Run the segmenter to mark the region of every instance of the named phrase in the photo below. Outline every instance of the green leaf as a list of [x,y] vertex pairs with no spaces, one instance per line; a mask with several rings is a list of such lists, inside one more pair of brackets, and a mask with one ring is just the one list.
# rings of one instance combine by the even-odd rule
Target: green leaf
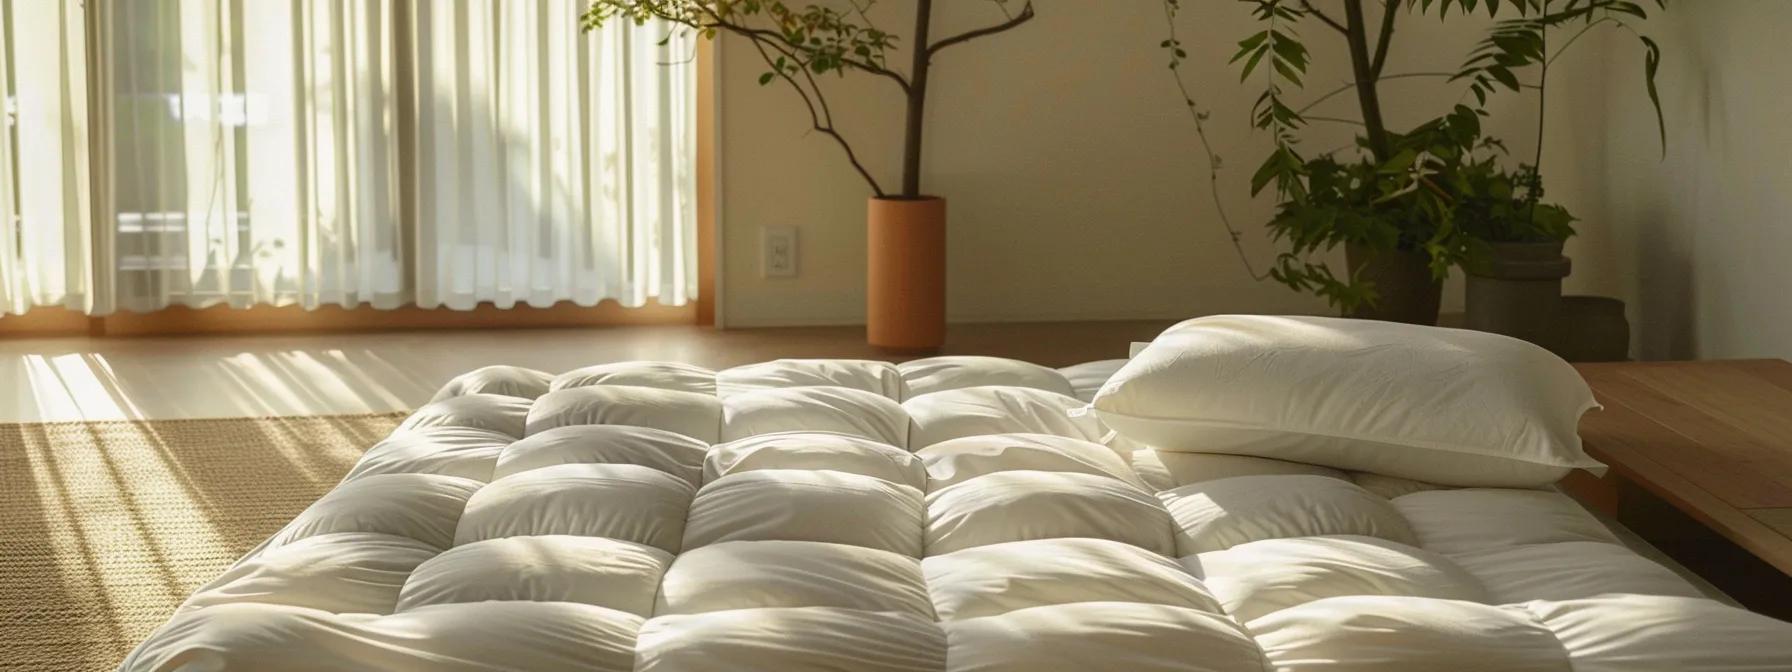
[[1302,82],[1300,73],[1298,72],[1284,60],[1280,59],[1272,59],[1275,69],[1279,73],[1286,79],[1296,85],[1300,85]]
[[1283,164],[1279,150],[1270,155],[1260,166],[1251,178],[1251,192],[1253,196],[1261,192],[1282,170]]
[[1494,66],[1486,69],[1486,72],[1492,76],[1502,84],[1514,91],[1520,90],[1520,84],[1515,74],[1508,68],[1501,66]]
[[775,75],[769,71],[761,74],[758,80],[759,85],[763,86],[769,84],[773,79]]
[[1239,47],[1238,51],[1231,60],[1235,62],[1244,54],[1253,50],[1260,46],[1269,36],[1269,31],[1265,30],[1255,34],[1238,43]]
[[1662,153],[1665,157],[1666,142],[1665,119],[1663,115],[1656,80],[1661,60],[1661,50],[1655,41],[1648,37],[1639,35],[1639,38],[1646,48],[1645,61],[1645,71],[1647,92],[1658,122],[1658,135]]
[[1306,49],[1301,43],[1277,31],[1273,45],[1274,50],[1281,59],[1289,61],[1292,66],[1304,71],[1306,67]]
[[1263,57],[1270,49],[1266,46],[1258,48],[1251,56],[1241,71],[1240,81],[1247,79]]

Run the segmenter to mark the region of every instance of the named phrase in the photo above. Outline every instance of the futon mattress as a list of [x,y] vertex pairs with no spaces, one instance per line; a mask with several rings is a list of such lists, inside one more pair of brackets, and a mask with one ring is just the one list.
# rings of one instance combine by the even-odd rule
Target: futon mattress
[[1457,489],[1267,459],[1139,450],[1078,411],[1120,362],[1099,362],[1057,370],[1011,360],[952,356],[899,364],[838,360],[784,360],[714,372],[680,363],[617,363],[554,374],[503,366],[464,374],[367,453],[342,483],[188,601],[123,663],[126,670],[816,670],[893,671],[1045,670],[1216,671],[1301,670],[1792,670],[1792,626],[1707,599],[1674,573],[1631,552],[1575,503],[1553,490]]

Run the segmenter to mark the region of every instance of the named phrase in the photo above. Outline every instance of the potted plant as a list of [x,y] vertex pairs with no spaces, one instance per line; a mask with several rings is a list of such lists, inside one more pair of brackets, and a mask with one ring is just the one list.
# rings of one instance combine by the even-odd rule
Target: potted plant
[[1553,345],[1561,308],[1562,281],[1571,271],[1571,261],[1563,255],[1564,242],[1574,234],[1573,217],[1563,206],[1543,202],[1541,179],[1535,165],[1523,164],[1511,172],[1501,167],[1495,155],[1469,162],[1460,176],[1464,183],[1455,211],[1457,224],[1472,244],[1463,254],[1466,279],[1465,327],[1513,336],[1544,345]]
[[[1480,135],[1478,118],[1485,111],[1461,105],[1403,132],[1388,127],[1382,116],[1379,85],[1383,80],[1418,77],[1465,81],[1479,105],[1497,90],[1544,89],[1549,64],[1584,33],[1601,26],[1629,27],[1628,22],[1648,17],[1640,3],[1618,0],[1385,0],[1378,22],[1367,19],[1363,0],[1342,0],[1336,17],[1307,0],[1245,0],[1264,27],[1238,43],[1232,62],[1240,64],[1241,79],[1261,75],[1264,87],[1253,109],[1253,126],[1272,135],[1273,148],[1250,179],[1253,195],[1273,186],[1279,206],[1269,225],[1272,236],[1288,246],[1264,274],[1245,264],[1254,277],[1274,279],[1299,291],[1313,292],[1351,316],[1435,324],[1443,281],[1452,266],[1462,263],[1478,230],[1459,229],[1456,211],[1462,199],[1490,197],[1473,191],[1488,183],[1446,181],[1470,162]],[[1518,17],[1499,21],[1456,72],[1385,73],[1391,41],[1403,15],[1485,10],[1494,17],[1503,7]],[[1340,37],[1350,60],[1352,81],[1302,104],[1289,99],[1289,91],[1303,86],[1311,56],[1297,27],[1314,24]],[[1164,0],[1170,35],[1162,43],[1214,175],[1221,163],[1206,141],[1207,113],[1194,99],[1179,70],[1187,55],[1174,27],[1181,0]],[[1311,121],[1353,124],[1361,128],[1352,146],[1307,157],[1299,150],[1300,131]],[[1355,93],[1360,119],[1308,117],[1311,107],[1345,92]],[[1645,51],[1644,71],[1659,123],[1660,111],[1653,81],[1661,53],[1654,42],[1638,34]],[[1339,274],[1316,256],[1344,246],[1348,272]],[[1552,53],[1546,38],[1557,27],[1577,31]],[[1220,221],[1235,242],[1242,236],[1219,207]],[[1542,98],[1539,94],[1538,155],[1529,172],[1540,162]],[[1520,82],[1518,72],[1538,71],[1537,83]]]
[[[901,37],[878,28],[867,12],[876,0],[857,0],[841,10],[823,3],[796,6],[773,0],[595,0],[580,18],[583,30],[592,30],[612,20],[660,20],[710,39],[725,33],[748,41],[768,67],[758,80],[761,86],[781,81],[799,96],[813,129],[834,141],[873,194],[867,207],[868,245],[867,337],[871,345],[898,351],[929,351],[942,345],[945,332],[945,200],[922,190],[921,172],[926,103],[933,59],[946,49],[1016,28],[1036,16],[1030,0],[1013,9],[1011,0],[988,0],[1003,16],[986,26],[939,38],[931,34],[934,0],[916,0],[913,12],[913,31],[906,48],[909,67],[903,72],[888,61],[904,48]],[[849,140],[837,130],[826,94],[818,84],[818,77],[850,73],[869,75],[892,85],[903,96],[905,116],[900,186],[889,192],[863,163]]]

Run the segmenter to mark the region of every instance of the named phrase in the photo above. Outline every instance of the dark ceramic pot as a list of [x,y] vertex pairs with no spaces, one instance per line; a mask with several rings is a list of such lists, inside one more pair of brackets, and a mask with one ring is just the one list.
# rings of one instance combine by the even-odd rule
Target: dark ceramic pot
[[1427,253],[1414,250],[1373,250],[1351,243],[1346,247],[1347,265],[1353,277],[1372,283],[1379,297],[1375,305],[1360,307],[1350,313],[1349,317],[1435,326],[1438,320],[1442,283],[1432,276]]
[[1623,301],[1614,298],[1593,296],[1566,296],[1562,298],[1561,319],[1562,324],[1554,350],[1566,360],[1577,362],[1625,361],[1629,359],[1630,331]]

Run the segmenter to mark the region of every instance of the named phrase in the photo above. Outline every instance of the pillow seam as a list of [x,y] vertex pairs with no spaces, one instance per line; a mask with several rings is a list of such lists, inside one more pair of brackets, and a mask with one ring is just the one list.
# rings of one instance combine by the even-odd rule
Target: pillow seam
[[[1585,454],[1581,439],[1577,432],[1572,450],[1581,459],[1571,460],[1536,460],[1463,445],[1438,442],[1423,442],[1308,430],[1299,430],[1220,420],[1150,417],[1097,409],[1097,415],[1132,420],[1282,433],[1379,443],[1399,447],[1434,450],[1555,467],[1575,469],[1602,468],[1609,466]],[[1597,403],[1590,403],[1581,413],[1599,407]]]

